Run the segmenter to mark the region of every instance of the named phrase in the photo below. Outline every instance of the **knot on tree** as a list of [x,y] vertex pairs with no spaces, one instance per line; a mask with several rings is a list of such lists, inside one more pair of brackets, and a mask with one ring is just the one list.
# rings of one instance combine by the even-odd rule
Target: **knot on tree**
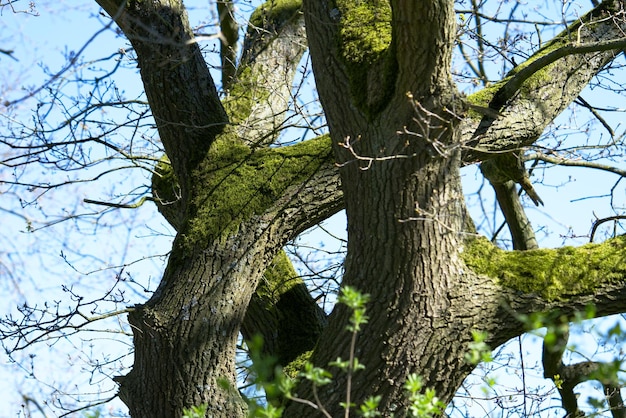
[[494,185],[500,184],[504,184],[509,181],[512,181],[519,184],[536,206],[543,205],[543,202],[533,187],[531,183],[520,152],[517,151],[498,155],[493,158],[483,161],[480,166],[481,171],[486,178]]

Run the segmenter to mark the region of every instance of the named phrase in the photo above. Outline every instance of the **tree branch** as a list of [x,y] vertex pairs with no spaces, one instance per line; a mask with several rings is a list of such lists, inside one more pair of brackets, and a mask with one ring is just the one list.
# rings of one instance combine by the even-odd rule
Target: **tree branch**
[[509,315],[519,315],[557,310],[566,316],[576,311],[584,311],[586,306],[591,303],[595,305],[597,316],[603,316],[618,313],[626,309],[626,266],[623,261],[626,257],[626,237],[622,236],[611,239],[599,244],[589,244],[579,247],[566,247],[555,249],[540,249],[525,251],[503,251],[484,238],[473,238],[468,236],[462,256],[467,266],[480,276],[490,278],[482,285],[490,288],[495,285],[500,288],[503,308],[507,314],[502,316],[502,323],[497,323],[498,327],[511,330],[511,334],[501,333],[501,339],[492,345],[498,345],[519,334],[523,329],[510,323],[511,319]]
[[[442,89],[446,90],[451,86],[450,71],[452,52],[455,44],[456,28],[455,20],[454,3],[444,0],[415,1],[411,0],[391,0],[394,50],[403,51],[395,56],[398,63],[398,89],[396,93],[402,95],[409,91],[419,98],[432,94],[432,89]],[[433,31],[433,27],[439,28]]]
[[499,154],[492,158],[482,162],[480,166],[481,171],[488,180],[494,189],[498,203],[503,213],[511,234],[514,249],[519,250],[537,249],[538,245],[530,222],[520,201],[520,197],[514,184],[519,183],[523,189],[536,205],[543,204],[542,200],[537,194],[531,183],[522,158],[521,152],[509,152],[503,154]]
[[267,268],[251,301],[242,324],[242,333],[245,339],[249,341],[257,335],[263,336],[263,345],[262,350],[265,355],[274,357],[278,362],[283,367],[303,353],[313,349],[319,337],[327,322],[326,315],[311,296],[303,280],[298,276],[285,252],[281,251]]
[[234,15],[234,6],[232,1],[228,0],[217,0],[217,8],[220,25],[220,54],[222,70],[222,90],[227,91],[231,88],[236,71],[237,50],[238,46],[237,43],[239,36],[239,26]]
[[626,170],[622,169],[605,164],[595,163],[590,161],[578,160],[574,160],[559,156],[560,155],[549,155],[539,152],[528,155],[528,159],[535,159],[549,163],[562,166],[591,168],[616,174],[621,177],[626,177]]
[[189,192],[189,175],[203,157],[215,138],[223,129],[228,119],[220,101],[211,75],[190,27],[182,1],[127,2],[122,0],[96,0],[113,18],[132,44],[136,53],[145,90],[163,145],[181,185],[182,201],[186,203]]
[[531,144],[539,137],[547,125],[572,102],[576,99],[592,78],[619,54],[626,44],[624,33],[626,29],[621,2],[616,0],[604,2],[574,23],[523,63],[514,68],[505,79],[468,97],[469,102],[476,105],[487,106],[497,111],[498,117],[488,114],[479,114],[465,119],[463,126],[462,142],[466,147],[463,159],[467,162],[489,158],[485,153],[509,149],[522,148]]
[[613,417],[624,417],[626,413],[620,392],[617,373],[619,369],[614,362],[603,362],[585,361],[567,365],[563,363],[563,355],[566,350],[569,336],[569,323],[572,319],[559,313],[555,319],[548,318],[547,332],[544,338],[542,360],[544,371],[544,377],[552,380],[558,388],[562,401],[562,406],[566,410],[568,418],[581,417],[586,415],[578,408],[578,397],[574,391],[575,387],[580,383],[590,380],[596,380],[602,384],[610,406]]
[[271,145],[282,130],[289,106],[292,102],[291,92],[296,71],[307,44],[304,27],[304,21],[299,4],[291,2],[279,3],[268,1],[255,10],[251,17],[243,48],[241,62],[236,75],[236,82],[229,91],[229,95],[225,100],[225,105],[231,117],[231,121],[237,124],[238,134],[247,144],[253,147]]
[[539,248],[531,224],[520,201],[520,197],[513,181],[508,181],[504,183],[491,183],[496,195],[496,198],[504,216],[512,238],[514,250],[526,250]]
[[[328,82],[317,82],[317,87],[320,91],[320,100],[325,110],[335,107],[343,109],[349,109],[353,107],[350,80],[338,41],[340,27],[338,23],[343,14],[338,7],[328,11],[324,3],[317,0],[303,0],[303,7],[306,26],[306,31],[313,68],[316,80],[328,80]],[[332,133],[334,129],[338,138],[345,137],[339,130],[341,126],[333,126],[332,118],[327,117]],[[361,84],[360,89],[367,90]]]

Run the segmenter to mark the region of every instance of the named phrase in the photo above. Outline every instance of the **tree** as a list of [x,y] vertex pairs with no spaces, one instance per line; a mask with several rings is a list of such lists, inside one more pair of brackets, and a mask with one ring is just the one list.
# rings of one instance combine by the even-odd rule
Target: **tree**
[[[189,25],[182,1],[136,2],[97,0],[132,44],[165,156],[155,165],[151,197],[177,233],[161,283],[148,302],[130,308],[135,358],[132,372],[117,378],[120,396],[134,417],[180,417],[184,408],[208,404],[207,416],[245,417],[247,407],[237,392],[234,359],[239,330],[247,339],[258,333],[264,337],[266,353],[276,355],[284,365],[313,347],[312,362],[324,367],[337,358],[349,358],[350,342],[345,328],[351,311],[339,304],[327,319],[301,282],[283,280],[294,275],[281,248],[300,233],[345,207],[348,224],[348,246],[342,283],[370,295],[369,321],[361,330],[356,354],[367,369],[352,380],[352,400],[359,405],[371,394],[381,395],[379,407],[385,416],[407,414],[408,403],[403,384],[413,372],[446,403],[475,366],[465,361],[477,331],[486,335],[485,343],[493,348],[526,331],[530,314],[557,311],[552,341],[544,343],[545,377],[562,380],[563,405],[572,417],[579,412],[572,391],[577,382],[592,377],[599,363],[569,368],[562,361],[567,322],[591,303],[599,316],[625,312],[624,238],[579,248],[539,249],[515,187],[516,180],[528,188],[526,173],[519,171],[524,149],[533,145],[545,129],[625,47],[622,1],[604,1],[579,18],[498,81],[465,98],[452,80],[451,61],[457,35],[453,0],[406,1],[268,1],[253,14],[238,64],[236,46],[236,28],[230,2],[217,4],[222,26],[222,98]],[[291,83],[307,44],[329,133],[288,146],[273,147],[289,104]],[[505,251],[477,235],[463,199],[459,172],[461,165],[479,163],[495,190],[517,251]],[[331,416],[341,415],[347,379],[339,374],[318,395]],[[284,416],[313,416],[309,405],[289,402]],[[313,388],[305,380],[297,388],[299,398],[313,399]],[[618,385],[610,379],[602,382],[612,395]],[[611,397],[616,413],[623,413],[619,398]]]

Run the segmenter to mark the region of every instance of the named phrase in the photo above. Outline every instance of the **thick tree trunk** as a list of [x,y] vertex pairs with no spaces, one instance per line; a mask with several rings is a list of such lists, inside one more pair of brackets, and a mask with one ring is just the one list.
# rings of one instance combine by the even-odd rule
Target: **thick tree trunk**
[[[433,158],[425,151],[421,156],[411,161],[377,162],[365,171],[352,170],[352,175],[345,175],[344,181],[354,180],[352,190],[346,192],[346,203],[349,222],[348,236],[349,242],[343,282],[371,295],[371,302],[368,306],[369,322],[359,334],[356,355],[366,368],[356,374],[352,383],[352,396],[357,405],[370,395],[382,395],[380,411],[396,411],[397,417],[406,414],[406,399],[403,386],[409,373],[425,373],[425,383],[436,390],[438,396],[448,401],[470,368],[462,361],[471,337],[469,326],[474,322],[471,301],[466,300],[467,293],[459,291],[459,274],[465,268],[457,253],[463,243],[462,196],[458,174],[458,155],[447,158]],[[344,329],[350,312],[342,308],[333,313],[330,328],[321,341],[320,346],[333,347],[315,355],[315,362],[324,365],[338,357],[348,359],[349,335]],[[342,409],[339,405],[345,398],[345,377],[338,373],[332,385],[321,388],[320,396],[332,416],[339,416]],[[296,412],[290,410],[288,416],[306,416],[303,409]]]
[[[402,387],[409,373],[416,372],[447,403],[472,368],[463,361],[474,329],[489,332],[489,343],[500,344],[523,330],[506,309],[523,312],[561,306],[549,294],[536,296],[536,288],[522,288],[487,269],[478,277],[465,257],[467,222],[458,171],[462,159],[484,158],[486,152],[532,143],[541,130],[613,56],[608,51],[563,60],[566,69],[552,65],[546,83],[538,76],[524,79],[520,88],[515,75],[476,98],[475,103],[494,107],[502,117],[473,119],[451,83],[449,69],[455,31],[452,0],[399,0],[366,2],[311,0],[305,2],[305,15],[317,85],[332,135],[332,148],[340,165],[349,227],[349,245],[343,282],[373,296],[368,306],[370,321],[360,334],[356,356],[367,366],[352,381],[353,400],[358,403],[370,395],[382,395],[381,408],[385,415],[404,415],[408,406]],[[264,271],[286,240],[341,208],[338,178],[329,157],[329,143],[323,137],[287,148],[271,148],[288,101],[290,85],[272,89],[272,84],[291,80],[303,48],[298,6],[296,2],[272,2],[251,20],[258,25],[267,24],[245,54],[224,108],[192,34],[181,1],[127,2],[120,0],[98,0],[134,43],[147,95],[164,145],[180,187],[179,216],[169,216],[179,232],[162,282],[153,297],[129,316],[135,339],[135,366],[127,376],[118,378],[121,396],[135,417],[179,417],[184,407],[206,403],[213,417],[240,417],[246,409],[235,390],[234,354],[237,334],[253,292]],[[348,358],[347,309],[337,308],[313,358],[322,367],[338,357]],[[345,399],[345,376],[339,374],[320,394],[323,404],[335,417],[341,414],[339,403]],[[605,20],[577,31],[584,43],[601,33],[621,33],[617,24]],[[301,404],[290,404],[287,417],[312,416],[314,412]],[[572,310],[590,299],[576,286]],[[280,353],[286,338],[275,338],[273,351]],[[299,387],[299,396],[312,400],[310,388]],[[253,335],[256,317],[251,317],[244,331]],[[563,92],[549,107],[545,99],[556,91]],[[293,41],[269,45],[282,33]],[[622,294],[618,285],[604,291],[606,295]],[[482,149],[462,149],[469,143]],[[269,335],[270,328],[255,327]],[[282,352],[286,361],[294,354]]]
[[[139,306],[129,317],[135,340],[135,361],[132,371],[126,376],[118,378],[121,399],[127,404],[133,417],[176,417],[181,415],[183,408],[207,403],[210,416],[232,418],[246,416],[246,409],[236,389],[234,362],[237,337],[252,294],[261,276],[285,243],[307,228],[336,212],[342,206],[338,179],[328,158],[327,145],[319,151],[313,146],[316,140],[272,151],[282,164],[259,168],[256,161],[245,154],[235,165],[245,173],[248,164],[254,167],[257,178],[276,178],[275,198],[255,202],[260,186],[243,184],[228,163],[223,169],[206,170],[203,180],[208,182],[217,181],[220,187],[199,186],[197,190],[210,190],[209,205],[198,207],[195,218],[179,231],[163,278],[156,292],[145,305]],[[223,178],[225,172],[239,187],[238,202],[254,207],[261,213],[252,212],[239,219],[241,208],[231,201],[232,184]],[[293,356],[288,348],[282,347],[285,358]],[[270,179],[259,184],[269,187]],[[281,335],[279,341],[283,346],[286,338]],[[253,325],[256,317],[248,321]],[[200,225],[206,229],[195,230]],[[328,142],[321,138],[318,143]],[[294,308],[281,306],[286,310]]]
[[[134,334],[135,360],[132,371],[126,376],[115,379],[120,383],[120,397],[128,406],[133,417],[180,417],[183,408],[207,403],[210,416],[229,418],[246,416],[246,408],[237,391],[234,364],[237,336],[250,300],[259,280],[278,252],[288,240],[339,210],[342,204],[337,176],[330,170],[327,153],[302,154],[298,152],[293,158],[284,160],[281,169],[290,167],[290,161],[305,173],[312,172],[302,180],[290,175],[294,185],[281,181],[277,198],[268,202],[260,215],[253,214],[238,225],[237,232],[214,237],[208,232],[191,231],[189,226],[178,233],[164,276],[157,290],[145,305],[137,306],[129,319]],[[226,215],[219,216],[221,208],[232,214],[233,208],[226,205],[230,198],[224,191],[216,190],[212,196],[217,206],[206,212],[203,224],[208,227],[213,216],[226,220]],[[272,166],[268,174],[259,169],[257,174],[283,178],[281,172]],[[294,356],[289,351],[295,347],[281,347],[286,358]],[[279,309],[287,311],[293,309],[278,300]],[[306,157],[312,157],[316,164],[306,165]],[[257,188],[245,189],[239,192],[257,193]],[[285,346],[285,336],[281,335],[278,342]],[[211,173],[221,179],[221,170]],[[229,190],[228,182],[222,182],[221,186]],[[249,323],[254,324],[255,317]]]
[[[130,374],[116,379],[120,384],[120,397],[128,406],[133,417],[178,417],[185,407],[207,404],[209,416],[233,418],[246,415],[246,407],[236,389],[234,364],[237,336],[258,281],[277,253],[288,240],[339,210],[342,206],[338,176],[332,162],[328,139],[321,138],[294,146],[277,149],[267,148],[278,135],[288,105],[291,81],[305,46],[301,15],[297,4],[286,7],[265,7],[252,18],[256,26],[246,40],[246,53],[234,81],[225,105],[221,104],[211,76],[189,26],[184,8],[181,1],[127,2],[120,0],[98,0],[99,4],[113,17],[134,46],[146,92],[167,156],[157,168],[153,182],[154,195],[160,210],[178,232],[166,270],[158,289],[147,303],[136,307],[129,319],[134,334],[135,362]],[[311,348],[324,323],[324,317],[308,294],[294,305],[279,295],[302,295],[303,285],[279,288],[274,282],[275,290],[279,289],[274,312],[288,314],[303,304],[314,327],[302,334],[302,344],[287,345],[287,333],[297,325],[282,320],[279,337],[268,342],[284,362],[290,360],[296,352]],[[246,322],[246,334],[273,332],[259,325],[268,314],[253,308]]]
[[[135,357],[133,369],[127,376],[118,379],[120,386],[120,398],[126,403],[133,418],[180,417],[185,406],[209,404],[209,415],[216,417],[246,417],[246,406],[236,390],[234,359],[238,332],[250,296],[263,269],[258,252],[253,250],[232,252],[217,246],[210,252],[200,251],[192,257],[183,255],[183,249],[179,247],[170,258],[165,275],[158,290],[148,303],[140,307],[128,317],[134,333]],[[239,264],[242,259],[258,261]]]
[[[463,242],[465,210],[459,177],[460,149],[454,145],[458,132],[456,116],[445,110],[460,107],[449,83],[448,70],[454,23],[449,2],[392,2],[393,44],[387,51],[403,50],[396,57],[374,50],[378,64],[368,70],[377,73],[382,62],[395,70],[384,75],[395,80],[395,89],[388,93],[384,104],[360,100],[353,86],[354,77],[360,77],[351,66],[356,58],[336,49],[333,37],[344,36],[345,31],[332,34],[332,20],[318,2],[308,1],[305,8],[314,71],[331,130],[336,157],[342,164],[341,172],[348,220],[348,248],[343,283],[371,295],[368,311],[370,321],[359,334],[356,355],[365,366],[352,380],[352,399],[358,404],[371,395],[382,396],[380,410],[402,416],[408,411],[403,386],[409,373],[423,374],[427,386],[433,387],[444,401],[449,400],[470,369],[463,360],[479,308],[465,300],[472,275],[463,280],[464,265],[459,255]],[[331,315],[330,324],[319,345],[326,348],[315,353],[314,362],[323,367],[338,357],[348,359],[349,336],[345,329],[350,313],[340,306]],[[345,377],[338,373],[331,384],[318,390],[322,403],[332,416],[341,416],[346,395]],[[310,407],[292,402],[285,416],[313,416]],[[389,81],[369,74],[367,88],[373,90],[389,85]],[[297,396],[313,400],[310,386],[301,385]],[[442,29],[434,32],[415,21],[428,16],[429,24]],[[350,16],[350,4],[343,4],[342,16]],[[377,15],[384,16],[384,10],[376,10]],[[374,58],[366,57],[369,64]]]

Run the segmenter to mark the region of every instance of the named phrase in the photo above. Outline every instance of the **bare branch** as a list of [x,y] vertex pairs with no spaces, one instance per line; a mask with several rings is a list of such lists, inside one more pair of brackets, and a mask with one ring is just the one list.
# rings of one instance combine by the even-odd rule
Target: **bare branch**
[[[84,301],[82,296],[76,295],[69,286],[62,289],[69,294],[75,305],[65,313],[61,312],[61,307],[59,302],[49,307],[47,301],[43,307],[23,305],[17,308],[22,318],[14,319],[11,315],[0,320],[0,339],[8,354],[21,350],[42,341],[51,341],[64,338],[70,335],[83,331],[90,330],[87,327],[97,322],[132,312],[135,308],[126,308],[119,310],[113,310],[98,314],[98,303],[109,302],[116,304],[124,302],[124,296],[122,291],[116,291],[118,285],[124,281],[119,273],[114,285],[103,295],[94,300]],[[120,333],[121,331],[115,330],[109,332]],[[97,332],[105,332],[101,328]],[[10,345],[6,345],[10,341],[14,342]],[[84,310],[90,310],[88,315]]]
[[220,25],[220,32],[219,36],[221,49],[220,53],[222,69],[222,89],[228,91],[233,83],[236,71],[237,50],[238,46],[237,43],[239,36],[239,26],[234,14],[234,5],[232,1],[228,0],[217,0],[217,8]]
[[572,418],[586,416],[578,407],[578,397],[574,390],[577,385],[585,381],[596,380],[601,383],[608,398],[613,417],[623,417],[626,411],[619,392],[618,363],[612,362],[604,362],[586,361],[567,365],[563,363],[563,355],[566,350],[569,337],[569,323],[571,319],[564,315],[559,315],[553,323],[548,325],[546,336],[544,337],[542,362],[544,370],[544,377],[553,380],[561,396],[562,404],[567,413],[567,417]]
[[528,160],[534,159],[561,166],[577,167],[590,168],[608,172],[616,174],[622,177],[626,177],[626,170],[605,164],[597,163],[590,161],[569,159],[558,155],[550,155],[538,152],[527,155]]
[[58,80],[61,76],[74,67],[83,53],[92,42],[101,34],[110,29],[112,22],[111,22],[100,29],[90,37],[72,57],[67,64],[50,78],[42,85],[31,91],[26,95],[20,98],[2,104],[6,107],[10,107],[22,102],[36,95]]
[[598,227],[604,223],[612,221],[614,221],[622,219],[626,219],[626,215],[615,215],[617,216],[612,216],[599,219],[598,219],[594,222],[590,233],[590,237],[589,242],[593,242],[594,238],[596,232]]

